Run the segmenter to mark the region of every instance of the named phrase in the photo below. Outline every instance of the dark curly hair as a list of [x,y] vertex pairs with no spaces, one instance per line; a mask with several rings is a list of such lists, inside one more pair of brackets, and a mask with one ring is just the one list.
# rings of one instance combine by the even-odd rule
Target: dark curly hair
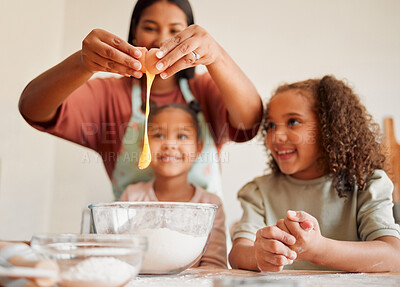
[[[382,137],[378,124],[373,121],[372,117],[366,110],[365,106],[361,103],[359,98],[348,85],[332,76],[327,75],[320,79],[313,79],[279,86],[274,95],[290,90],[295,90],[301,94],[310,97],[314,105],[313,109],[318,119],[319,131],[318,140],[322,154],[321,165],[332,178],[333,187],[337,190],[339,197],[346,197],[355,190],[362,191],[366,188],[366,178],[371,175],[377,169],[385,169],[385,154],[381,143]],[[273,173],[280,173],[279,167],[269,151],[269,165]],[[268,103],[267,105],[264,119],[268,118]],[[265,137],[268,128],[264,125],[263,133]]]

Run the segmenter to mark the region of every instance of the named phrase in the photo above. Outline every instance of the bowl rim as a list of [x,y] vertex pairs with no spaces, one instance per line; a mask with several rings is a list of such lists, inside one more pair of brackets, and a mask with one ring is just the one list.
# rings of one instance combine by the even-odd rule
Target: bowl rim
[[142,235],[136,234],[102,234],[92,233],[88,234],[74,233],[37,233],[32,235],[30,242],[30,246],[38,244],[39,245],[45,243],[67,243],[90,242],[95,241],[99,243],[118,243],[127,244],[134,243],[138,245],[146,246],[148,243],[147,237]]
[[149,202],[145,201],[141,202],[123,201],[114,201],[116,202],[112,202],[94,203],[89,205],[88,208],[92,210],[94,208],[100,207],[104,208],[113,207],[119,207],[123,208],[132,207],[190,207],[194,209],[198,208],[199,209],[210,208],[216,210],[218,209],[218,205],[209,203],[205,203],[183,202]]

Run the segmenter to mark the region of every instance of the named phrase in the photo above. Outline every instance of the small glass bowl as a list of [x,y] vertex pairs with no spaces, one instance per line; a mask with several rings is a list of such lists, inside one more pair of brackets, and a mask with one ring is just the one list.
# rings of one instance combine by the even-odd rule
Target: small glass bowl
[[62,287],[95,286],[122,286],[138,274],[141,267],[144,255],[147,249],[147,237],[136,235],[102,234],[37,234],[32,237],[31,242],[31,246],[34,252],[42,258],[51,259],[57,263],[60,269],[60,276],[58,286]]

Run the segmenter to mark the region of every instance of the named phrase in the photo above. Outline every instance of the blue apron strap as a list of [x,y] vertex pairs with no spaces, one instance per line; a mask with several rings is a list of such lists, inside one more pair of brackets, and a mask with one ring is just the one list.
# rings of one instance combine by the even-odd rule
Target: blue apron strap
[[196,100],[195,99],[190,89],[188,81],[186,78],[181,78],[179,81],[179,85],[182,93],[185,100],[188,104],[194,100]]
[[134,85],[132,88],[131,97],[132,113],[130,121],[131,123],[135,117],[145,118],[144,113],[141,112],[141,107],[142,103],[141,96],[141,90],[140,85]]
[[[210,192],[215,193],[222,198],[222,192],[221,173],[218,152],[217,148],[206,121],[203,113],[200,108],[197,116],[201,129],[201,136],[204,145],[201,153],[192,166],[188,176],[189,181],[205,189]],[[185,99],[189,106],[194,103],[198,104],[191,91],[187,79],[182,78],[179,82],[181,91]]]

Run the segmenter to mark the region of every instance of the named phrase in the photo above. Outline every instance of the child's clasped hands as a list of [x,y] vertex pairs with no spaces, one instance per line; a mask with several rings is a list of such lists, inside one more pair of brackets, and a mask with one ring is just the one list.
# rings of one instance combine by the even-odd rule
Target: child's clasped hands
[[286,218],[278,220],[275,226],[268,226],[258,230],[256,234],[256,239],[254,244],[255,250],[255,256],[258,268],[264,272],[272,272],[281,271],[285,265],[292,264],[295,260],[302,261],[312,261],[313,257],[318,256],[318,252],[323,252],[322,243],[324,238],[321,234],[318,222],[313,216],[303,211],[296,211],[288,210]]

